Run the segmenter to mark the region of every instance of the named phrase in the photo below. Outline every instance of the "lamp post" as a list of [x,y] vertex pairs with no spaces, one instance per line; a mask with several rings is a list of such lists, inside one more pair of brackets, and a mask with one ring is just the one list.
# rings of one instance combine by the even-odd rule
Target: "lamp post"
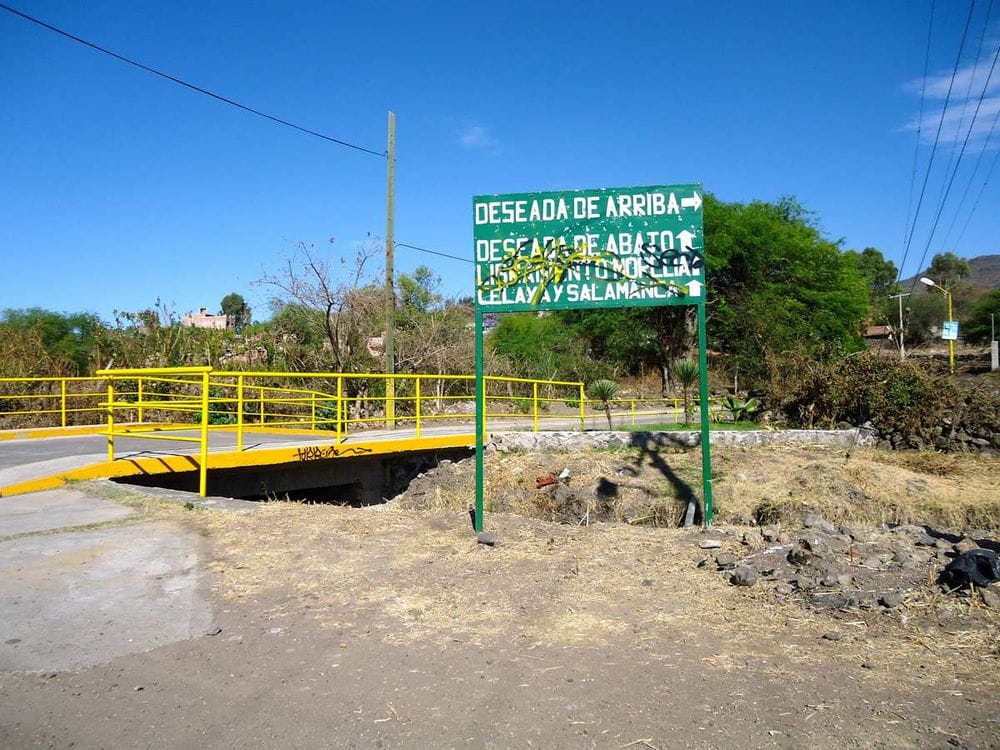
[[[918,281],[927,286],[936,289],[946,296],[948,304],[948,321],[951,322],[953,318],[952,303],[952,296],[950,292],[936,283],[928,277],[921,277]],[[954,339],[949,339],[949,365],[950,373],[954,374],[955,370],[954,349]]]

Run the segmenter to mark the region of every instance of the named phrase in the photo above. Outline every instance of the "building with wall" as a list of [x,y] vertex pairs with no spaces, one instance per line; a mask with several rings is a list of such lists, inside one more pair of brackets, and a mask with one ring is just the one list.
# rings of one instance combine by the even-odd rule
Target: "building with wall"
[[229,316],[223,314],[219,315],[212,315],[208,313],[208,309],[203,307],[196,313],[190,313],[182,318],[180,323],[182,327],[191,327],[208,329],[223,330],[230,328],[232,324]]

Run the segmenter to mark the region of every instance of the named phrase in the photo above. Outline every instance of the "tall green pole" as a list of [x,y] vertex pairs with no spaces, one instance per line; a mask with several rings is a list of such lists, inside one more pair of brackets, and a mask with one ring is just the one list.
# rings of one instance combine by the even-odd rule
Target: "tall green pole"
[[713,509],[711,478],[710,432],[710,419],[707,356],[707,344],[705,310],[705,304],[703,300],[697,304],[697,316],[699,359],[699,382],[701,433],[703,499],[704,507],[704,524],[709,527],[712,523]]
[[476,532],[483,532],[484,458],[484,438],[483,434],[485,403],[483,350],[483,314],[477,309],[474,316],[475,334],[475,381],[476,403],[476,422],[475,426],[476,438],[475,514],[474,521],[474,528]]

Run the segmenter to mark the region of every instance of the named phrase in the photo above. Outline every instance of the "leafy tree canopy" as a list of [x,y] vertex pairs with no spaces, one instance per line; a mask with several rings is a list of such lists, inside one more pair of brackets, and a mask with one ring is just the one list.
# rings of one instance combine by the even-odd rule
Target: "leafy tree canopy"
[[490,335],[489,341],[495,352],[509,360],[522,376],[550,379],[590,381],[600,374],[601,366],[588,355],[584,343],[576,334],[573,328],[556,315],[539,316],[533,313],[517,313],[502,316],[498,325]]
[[1000,326],[1000,286],[992,290],[982,297],[973,305],[968,319],[964,321],[960,329],[962,340],[972,344],[987,344],[991,339],[991,322],[990,315],[994,315],[994,323]]
[[971,275],[971,270],[967,261],[952,252],[945,252],[934,255],[926,274],[939,285],[946,288],[950,288]]
[[222,313],[232,318],[234,322],[234,326],[237,332],[241,332],[251,321],[251,310],[244,298],[240,294],[233,292],[225,296],[221,301],[220,305]]
[[877,309],[888,296],[898,291],[897,277],[898,271],[894,263],[883,256],[882,252],[873,247],[868,247],[859,253],[852,250],[844,254],[854,261],[861,276],[867,284],[871,305]]
[[14,333],[33,333],[38,335],[50,358],[55,361],[62,361],[77,373],[87,372],[95,342],[95,336],[103,327],[101,321],[96,315],[89,313],[64,314],[35,307],[28,309],[6,309],[0,316],[0,325]]
[[[764,376],[765,353],[792,350],[814,353],[860,348],[859,328],[869,306],[870,286],[859,267],[859,254],[848,255],[822,236],[810,213],[791,197],[776,202],[726,203],[706,194],[704,200],[710,346],[739,362],[740,373],[751,378]],[[632,370],[636,362],[653,360],[665,370],[693,346],[692,307],[667,307],[560,314],[580,335],[586,335],[594,355],[604,354]],[[868,254],[866,263],[875,269],[880,253],[876,250]],[[875,274],[880,281],[886,274]]]

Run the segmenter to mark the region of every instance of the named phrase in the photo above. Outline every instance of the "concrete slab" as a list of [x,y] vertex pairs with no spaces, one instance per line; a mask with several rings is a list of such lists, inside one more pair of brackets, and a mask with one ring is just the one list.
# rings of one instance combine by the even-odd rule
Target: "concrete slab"
[[0,543],[0,670],[37,671],[76,669],[106,662],[121,655],[141,652],[203,633],[211,624],[212,612],[203,590],[198,536],[179,523],[161,521],[132,524],[103,530],[23,537]]
[[90,496],[73,489],[55,489],[0,500],[0,537],[47,530],[86,525],[121,519],[134,514],[133,510],[123,505]]

